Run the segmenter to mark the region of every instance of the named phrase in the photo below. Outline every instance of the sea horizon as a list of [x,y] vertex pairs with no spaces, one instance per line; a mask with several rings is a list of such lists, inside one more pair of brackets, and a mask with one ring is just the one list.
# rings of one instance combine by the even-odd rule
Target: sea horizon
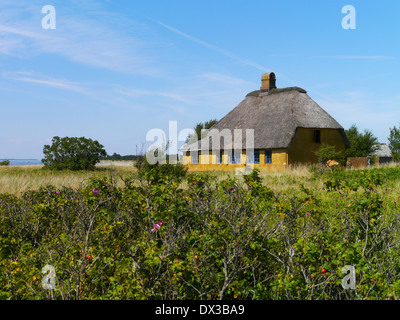
[[42,164],[41,159],[28,158],[24,159],[3,158],[0,158],[0,162],[2,161],[6,161],[6,160],[10,161],[10,166],[21,165],[40,165]]

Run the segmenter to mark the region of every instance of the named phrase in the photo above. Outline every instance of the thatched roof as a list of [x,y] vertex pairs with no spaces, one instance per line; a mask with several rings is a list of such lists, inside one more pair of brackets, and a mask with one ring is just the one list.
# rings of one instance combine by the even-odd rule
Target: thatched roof
[[[242,129],[242,144],[241,149],[246,149],[246,129],[254,129],[254,148],[259,149],[287,148],[292,140],[297,128],[313,128],[317,129],[321,128],[340,129],[347,145],[348,143],[343,127],[315,102],[306,93],[304,89],[296,87],[279,89],[272,89],[268,92],[262,93],[258,90],[248,94],[243,101],[212,127],[210,132],[205,139],[209,139],[210,143],[210,147],[200,149],[210,150],[219,149],[219,146],[212,146],[212,138],[220,138],[221,134],[217,132],[212,133],[212,129],[216,129],[220,132],[224,129],[229,129],[233,137],[233,129]],[[190,145],[182,147],[181,151],[195,150],[199,150],[200,140]],[[231,143],[224,145],[221,141],[221,146],[228,148],[233,148]]]
[[374,156],[385,157],[391,157],[392,155],[391,151],[387,144],[383,143],[379,143],[377,146],[377,148],[374,153]]

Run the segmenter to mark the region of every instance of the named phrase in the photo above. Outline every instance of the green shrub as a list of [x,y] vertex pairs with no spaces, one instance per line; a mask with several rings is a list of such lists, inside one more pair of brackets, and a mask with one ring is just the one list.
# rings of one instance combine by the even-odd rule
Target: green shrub
[[161,164],[158,162],[155,164],[151,164],[147,161],[146,157],[141,155],[137,159],[134,165],[138,171],[138,177],[144,179],[151,183],[156,184],[166,180],[174,180],[179,181],[186,176],[188,168],[179,162],[172,164],[167,160],[165,164]]
[[344,156],[343,152],[337,151],[335,146],[325,145],[327,144],[322,144],[318,151],[317,150],[316,154],[320,163],[325,164],[327,161],[332,160],[336,161],[340,164],[344,164]]
[[[326,172],[322,177],[331,182],[331,187],[323,189],[307,185],[298,185],[279,194],[274,193],[266,186],[256,170],[242,180],[235,178],[218,179],[206,173],[182,175],[171,167],[167,170],[161,166],[139,168],[140,175],[118,187],[114,177],[91,178],[78,190],[45,186],[36,191],[28,191],[20,196],[0,194],[0,299],[63,299],[67,300],[128,299],[226,299],[292,299],[396,299],[400,294],[400,250],[397,244],[400,237],[400,219],[396,201],[386,191],[384,171],[374,170]],[[357,287],[353,290],[346,290],[340,285],[344,275],[340,272],[345,265],[356,266]],[[41,272],[46,264],[55,267],[56,281],[55,290],[43,289],[42,281],[46,275]]]
[[44,158],[42,160],[44,167],[53,170],[93,170],[95,166],[100,160],[101,158],[106,156],[107,154],[102,145],[98,141],[81,137],[80,138],[74,137],[67,137],[61,138],[56,136],[52,138],[52,145],[45,145],[43,149]]
[[10,165],[10,161],[9,160],[5,160],[0,162],[0,166],[9,166]]

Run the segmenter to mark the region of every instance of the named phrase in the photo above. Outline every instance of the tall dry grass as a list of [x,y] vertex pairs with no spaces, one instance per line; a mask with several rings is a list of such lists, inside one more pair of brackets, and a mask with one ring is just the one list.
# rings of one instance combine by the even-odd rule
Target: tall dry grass
[[[105,177],[114,176],[118,186],[122,186],[124,182],[121,178],[125,179],[132,175],[136,172],[136,168],[132,165],[115,165],[98,165],[93,172],[85,171],[55,171],[43,170],[41,165],[34,165],[14,166],[0,167],[0,193],[9,193],[19,195],[28,190],[38,190],[41,186],[50,185],[57,187],[70,187],[76,189],[83,187],[90,177]],[[288,170],[281,172],[263,172],[260,174],[263,179],[265,184],[275,191],[279,192],[287,189],[301,182],[307,182],[308,177],[311,175],[307,166],[304,165],[300,166],[291,166]],[[243,176],[237,175],[233,172],[212,171],[207,173],[214,176],[219,180],[223,180],[230,176],[243,181]],[[181,187],[185,188],[185,181]]]
[[0,167],[0,193],[9,193],[19,195],[28,190],[38,190],[41,186],[50,185],[57,187],[70,187],[76,189],[83,187],[90,177],[108,177],[111,175],[115,176],[117,184],[122,185],[123,181],[120,177],[127,177],[133,174],[137,170],[132,166],[99,166],[93,171],[79,171],[75,172],[71,171],[57,171],[43,170],[41,165],[26,165],[22,166],[14,166]]
[[[56,187],[61,187],[65,186],[77,189],[85,185],[89,178],[94,177],[100,178],[105,177],[114,176],[118,186],[124,186],[123,179],[129,178],[136,172],[136,168],[132,165],[122,165],[114,164],[112,165],[98,165],[93,172],[85,171],[80,171],[76,172],[70,171],[55,171],[43,170],[41,165],[10,166],[0,167],[0,193],[9,193],[19,195],[28,190],[36,190],[45,185],[52,185]],[[290,166],[286,171],[270,172],[261,172],[260,175],[263,180],[264,184],[276,192],[283,192],[300,184],[318,189],[323,186],[323,178],[314,177],[310,171],[310,167],[306,165]],[[236,178],[240,181],[243,181],[243,176],[237,175],[233,172],[217,171],[209,171],[207,174],[214,176],[219,180],[224,180],[230,176]],[[400,189],[400,180],[395,180],[390,187]],[[399,164],[392,163],[383,165],[380,167],[398,167]],[[184,180],[181,187],[187,187]]]

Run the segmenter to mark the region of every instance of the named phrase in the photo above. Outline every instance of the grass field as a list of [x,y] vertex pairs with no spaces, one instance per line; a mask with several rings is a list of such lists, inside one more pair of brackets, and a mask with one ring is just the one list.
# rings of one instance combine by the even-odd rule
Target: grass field
[[[28,190],[38,190],[41,186],[52,185],[56,187],[60,187],[64,186],[76,189],[84,186],[87,181],[90,177],[104,177],[113,175],[126,177],[135,173],[135,169],[132,165],[128,166],[124,165],[118,166],[99,166],[93,171],[57,171],[43,170],[41,165],[27,165],[25,166],[14,166],[0,167],[0,193],[9,193],[19,195]],[[123,182],[122,180],[117,178],[117,181]]]
[[[84,187],[89,178],[94,177],[100,178],[105,177],[114,177],[118,186],[123,186],[124,183],[122,179],[126,179],[135,175],[137,169],[129,162],[111,162],[107,164],[98,165],[94,171],[55,171],[43,170],[42,166],[38,165],[10,166],[0,167],[0,193],[9,193],[19,195],[28,190],[38,190],[41,186],[50,185],[57,187],[70,187],[76,189]],[[264,184],[276,192],[280,192],[299,185],[299,183],[305,183],[315,188],[320,188],[323,184],[323,178],[319,177],[314,177],[306,164],[289,168],[289,170],[281,172],[261,172],[260,175],[263,180]],[[393,188],[400,188],[400,176],[396,176],[398,165],[394,164],[389,164],[380,168],[380,170],[394,170],[393,179],[390,181]],[[240,180],[244,180],[242,176],[220,171],[215,171],[208,173],[220,179],[224,179],[229,176],[235,177]],[[185,186],[185,182],[183,182],[183,187]]]
[[[0,193],[9,193],[19,195],[28,190],[38,190],[41,186],[52,185],[56,187],[60,187],[64,186],[76,189],[83,187],[90,177],[100,177],[114,176],[118,186],[123,186],[123,181],[121,178],[125,179],[136,174],[136,168],[130,163],[115,163],[98,165],[94,171],[55,171],[43,170],[42,166],[38,165],[12,166],[0,167]],[[284,172],[275,172],[261,173],[261,177],[269,187],[276,191],[280,191],[307,179],[311,175],[307,166],[299,166]],[[242,176],[237,176],[233,173],[221,172],[210,172],[210,174],[220,179],[223,179],[230,175],[242,180]]]

